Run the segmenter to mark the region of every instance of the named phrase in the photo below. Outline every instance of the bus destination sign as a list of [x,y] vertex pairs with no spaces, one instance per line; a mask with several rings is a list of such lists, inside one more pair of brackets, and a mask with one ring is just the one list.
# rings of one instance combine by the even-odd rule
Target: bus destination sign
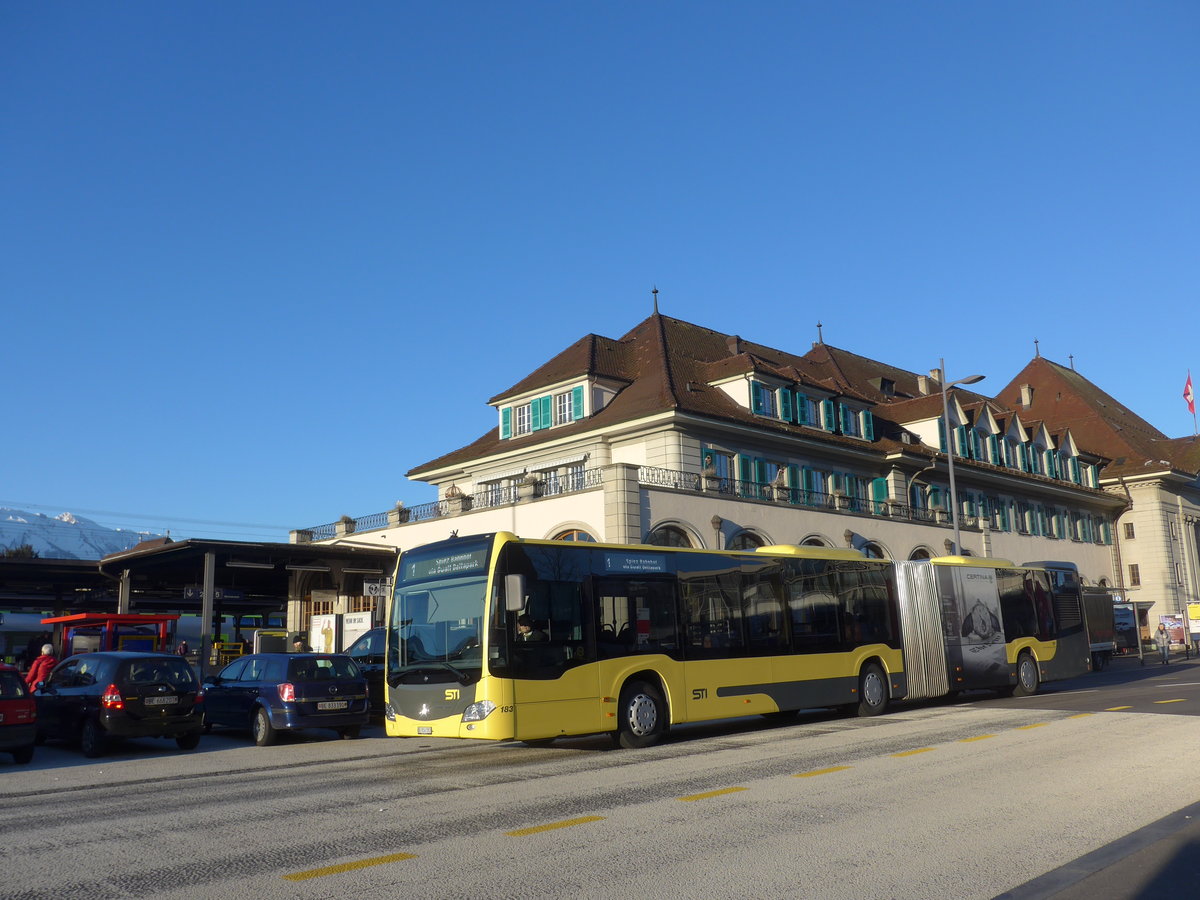
[[628,573],[664,573],[668,572],[666,556],[661,554],[627,553],[605,553],[605,572]]
[[485,548],[429,558],[419,558],[406,566],[405,579],[409,581],[417,581],[431,578],[465,574],[483,571],[487,561],[488,550]]

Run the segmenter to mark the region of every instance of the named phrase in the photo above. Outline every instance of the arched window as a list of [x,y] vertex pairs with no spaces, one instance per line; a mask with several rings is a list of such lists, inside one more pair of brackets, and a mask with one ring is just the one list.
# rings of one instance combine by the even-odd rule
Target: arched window
[[931,558],[930,552],[924,548],[916,548],[909,554],[909,560],[922,560]]
[[867,542],[862,546],[861,551],[866,557],[876,559],[881,559],[885,558],[885,554],[882,548],[876,542]]
[[810,537],[803,540],[800,546],[817,547],[828,547],[829,545],[819,537]]
[[754,533],[749,531],[742,531],[733,537],[729,542],[728,549],[733,550],[754,550],[766,544],[761,537]]
[[680,527],[665,525],[653,530],[647,537],[644,543],[655,546],[691,548],[693,545],[687,534]]
[[595,538],[586,531],[579,529],[569,529],[556,534],[552,540],[582,542],[595,542]]

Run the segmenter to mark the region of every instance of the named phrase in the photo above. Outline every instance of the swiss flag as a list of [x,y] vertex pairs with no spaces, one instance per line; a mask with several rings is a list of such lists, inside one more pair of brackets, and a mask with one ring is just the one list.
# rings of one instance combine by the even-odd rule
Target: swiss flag
[[1189,371],[1182,397],[1187,401],[1189,411],[1194,415],[1195,413],[1195,406],[1192,381]]

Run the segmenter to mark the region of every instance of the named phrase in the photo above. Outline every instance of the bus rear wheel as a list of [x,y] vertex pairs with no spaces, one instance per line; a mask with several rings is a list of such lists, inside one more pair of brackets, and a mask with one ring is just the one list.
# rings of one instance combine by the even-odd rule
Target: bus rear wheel
[[621,692],[618,710],[618,726],[614,738],[618,746],[629,749],[635,749],[651,746],[659,740],[666,726],[665,704],[657,688],[645,682],[635,681],[627,684]]
[[1017,683],[1012,689],[1011,695],[1019,697],[1031,696],[1037,693],[1040,682],[1037,664],[1029,653],[1022,653],[1017,662]]
[[876,663],[871,663],[864,668],[860,676],[859,687],[859,700],[857,708],[858,715],[864,717],[879,715],[885,711],[888,701],[888,688],[885,676],[881,668]]

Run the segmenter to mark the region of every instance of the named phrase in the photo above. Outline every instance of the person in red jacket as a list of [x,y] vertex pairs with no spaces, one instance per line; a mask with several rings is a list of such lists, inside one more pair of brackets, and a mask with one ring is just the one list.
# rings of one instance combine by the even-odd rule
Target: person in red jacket
[[46,679],[57,661],[54,655],[54,647],[50,644],[44,644],[41,649],[42,653],[31,665],[25,679],[27,686],[31,691],[35,689],[38,683]]

